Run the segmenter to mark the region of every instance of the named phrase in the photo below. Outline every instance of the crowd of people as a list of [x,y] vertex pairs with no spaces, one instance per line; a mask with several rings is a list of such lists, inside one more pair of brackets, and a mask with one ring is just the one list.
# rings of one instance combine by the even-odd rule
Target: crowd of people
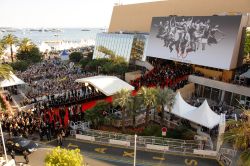
[[176,64],[169,61],[164,62],[160,62],[162,61],[156,59],[156,60],[150,62],[154,65],[154,69],[145,74],[135,80],[131,81],[131,85],[132,85],[137,89],[138,89],[143,86],[150,87],[161,86],[159,87],[165,88],[163,87],[168,87],[174,90],[176,90],[183,87],[183,86],[187,84],[187,76],[192,73],[192,68],[190,65],[182,64]]
[[46,60],[40,63],[33,65],[23,72],[18,72],[15,74],[19,77],[31,87],[26,96],[30,99],[37,100],[45,96],[48,96],[65,93],[69,92],[70,93],[73,91],[80,89],[82,85],[75,82],[76,79],[85,77],[95,75],[94,73],[89,73],[85,71],[84,71],[79,67],[73,66],[75,65],[71,63],[69,64],[63,64],[65,63],[59,60],[54,59],[52,60]]
[[16,112],[12,114],[8,112],[0,114],[0,119],[2,122],[3,130],[9,133],[9,137],[20,136],[26,138],[33,136],[38,136],[39,134],[41,140],[43,140],[45,136],[49,142],[53,138],[57,138],[59,146],[62,144],[62,138],[70,134],[69,122],[71,121],[75,122],[84,120],[84,113],[82,110],[82,104],[72,104],[74,105],[66,106],[64,105],[56,109],[48,109],[36,107],[32,110]]

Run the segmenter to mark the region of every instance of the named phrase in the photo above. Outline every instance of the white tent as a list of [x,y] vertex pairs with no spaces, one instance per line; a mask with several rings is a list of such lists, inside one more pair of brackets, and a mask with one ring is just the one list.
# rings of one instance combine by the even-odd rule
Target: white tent
[[248,69],[248,71],[240,75],[240,77],[250,78],[250,69]]
[[[4,50],[4,54],[10,55],[11,53],[10,49],[11,51],[10,46],[6,46],[8,47]],[[19,47],[19,46],[12,45],[12,49],[13,53],[16,53]]]
[[185,114],[185,119],[187,119],[197,124],[199,124],[210,129],[211,129],[220,123],[220,115],[216,114],[209,106],[207,102],[207,100],[205,100],[201,106],[196,109]]
[[10,75],[10,78],[8,79],[6,79],[0,82],[0,86],[1,88],[6,87],[17,85],[24,84],[26,83],[14,75],[12,72]]
[[[182,97],[179,91],[176,95],[175,98],[175,102],[173,106],[172,111],[171,113],[177,116],[195,123],[200,125],[211,129],[215,126],[219,124],[220,120],[220,115],[217,114],[213,111],[212,111],[207,102],[207,100],[205,100],[201,106],[197,108],[187,103]],[[165,110],[167,110],[167,106],[165,106]]]
[[51,47],[46,43],[44,42],[43,41],[39,47],[39,50],[42,52],[44,52],[49,51],[47,52],[51,51]]
[[[175,102],[173,106],[172,110],[171,114],[172,113],[180,117],[185,118],[185,114],[189,113],[189,112],[194,110],[198,108],[191,105],[186,102],[185,101],[182,97],[180,93],[181,92],[177,92],[176,96],[175,97]],[[167,110],[167,106],[165,106],[165,110]]]
[[111,96],[115,94],[121,90],[124,89],[126,89],[130,91],[135,90],[133,89],[135,88],[126,82],[122,80],[117,77],[113,76],[102,76],[98,75],[100,76],[95,76],[91,77],[83,78],[75,80],[77,82],[81,83],[85,83],[85,85],[90,84],[97,89],[107,96]]

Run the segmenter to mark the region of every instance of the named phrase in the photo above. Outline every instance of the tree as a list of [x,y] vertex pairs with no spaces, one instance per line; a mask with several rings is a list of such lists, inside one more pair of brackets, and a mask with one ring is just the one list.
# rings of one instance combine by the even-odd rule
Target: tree
[[138,114],[135,112],[141,108],[142,100],[142,98],[141,97],[136,95],[137,96],[130,96],[131,100],[130,99],[128,105],[129,113],[132,115],[133,119],[133,126],[135,129],[136,125],[136,115]]
[[146,39],[144,35],[136,35],[134,39],[133,40],[132,46],[130,59],[135,62],[137,60],[141,60],[143,55],[145,44]]
[[244,52],[243,63],[249,63],[250,61],[250,31],[247,31],[246,33],[244,45]]
[[110,59],[114,59],[116,56],[115,52],[114,52],[111,50],[103,46],[99,46],[97,49],[98,51],[103,53],[105,58],[106,58],[106,57],[108,54]]
[[119,106],[121,107],[122,121],[122,131],[124,134],[125,130],[125,118],[126,110],[128,107],[128,103],[130,102],[131,98],[130,99],[131,93],[131,92],[126,89],[122,89],[121,91],[114,95],[114,99],[113,103],[115,106]]
[[21,52],[30,52],[33,47],[35,47],[35,46],[31,41],[31,40],[27,38],[24,38],[20,41],[19,45],[19,49],[17,49]]
[[17,53],[17,59],[21,61],[25,61],[29,63],[36,63],[41,61],[42,59],[42,54],[40,52],[38,47],[34,45],[29,49],[24,50],[20,49],[19,49]]
[[56,147],[46,156],[45,161],[45,165],[48,166],[66,166],[64,165],[71,166],[82,166],[84,164],[84,160],[83,157],[80,152],[80,149],[71,150],[63,149],[65,148]]
[[234,148],[235,148],[242,151],[242,152],[239,159],[239,165],[244,166],[249,166],[250,164],[250,127],[249,116],[246,111],[249,111],[250,110],[246,110],[243,114],[247,118],[238,121],[232,120],[227,121],[227,128],[228,130],[224,133],[223,138],[225,142],[228,142],[233,144]]
[[156,101],[156,89],[154,88],[141,87],[141,88],[138,92],[138,96],[139,94],[142,98],[142,100],[144,104],[146,107],[146,112],[145,125],[146,127],[148,126],[149,118],[149,114],[150,110],[154,105],[155,107]]
[[82,58],[83,58],[83,54],[80,52],[73,52],[69,55],[69,59],[71,62],[78,63],[79,63]]
[[250,31],[247,31],[246,33],[244,45],[244,55],[248,55],[250,52]]
[[104,123],[105,118],[104,115],[104,111],[110,110],[109,109],[109,103],[108,103],[104,101],[99,101],[95,106],[95,107],[91,109],[86,111],[85,114],[85,119],[91,122],[94,128],[97,128]]
[[4,51],[4,47],[3,42],[0,42],[0,57],[2,55]]
[[[165,104],[168,108],[170,114],[172,108],[174,104],[175,98],[175,94],[173,90],[168,88],[161,89],[160,87],[157,87],[156,100],[157,105],[159,105],[161,109],[161,126],[162,128],[164,126],[163,121],[164,123],[165,109],[164,111]],[[169,119],[170,121],[170,118]]]
[[3,37],[3,41],[4,45],[9,45],[10,46],[11,58],[12,62],[14,62],[13,52],[13,48],[12,48],[14,44],[17,44],[18,42],[18,41],[17,37],[11,34],[9,34]]
[[13,63],[11,63],[11,65],[14,70],[21,71],[23,72],[24,71],[29,67],[29,63],[26,61],[17,61]]
[[8,79],[10,76],[11,71],[13,70],[12,67],[6,64],[0,64],[0,79]]

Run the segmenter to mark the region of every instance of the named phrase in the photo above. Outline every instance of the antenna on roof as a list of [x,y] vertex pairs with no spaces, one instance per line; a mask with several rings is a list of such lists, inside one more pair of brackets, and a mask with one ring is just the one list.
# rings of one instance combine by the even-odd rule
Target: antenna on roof
[[114,4],[115,6],[119,6],[123,4],[122,3],[121,0],[117,0],[119,1]]

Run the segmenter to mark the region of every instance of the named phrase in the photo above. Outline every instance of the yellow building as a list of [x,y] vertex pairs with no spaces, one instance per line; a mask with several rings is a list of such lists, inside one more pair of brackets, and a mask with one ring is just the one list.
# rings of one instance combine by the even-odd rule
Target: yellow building
[[[250,13],[250,0],[165,0],[163,1],[134,4],[114,6],[111,20],[109,28],[109,32],[127,31],[150,32],[152,17],[157,17],[173,15],[184,16],[203,16],[222,15],[226,15],[243,14]],[[250,19],[248,22],[248,26],[250,26]]]

